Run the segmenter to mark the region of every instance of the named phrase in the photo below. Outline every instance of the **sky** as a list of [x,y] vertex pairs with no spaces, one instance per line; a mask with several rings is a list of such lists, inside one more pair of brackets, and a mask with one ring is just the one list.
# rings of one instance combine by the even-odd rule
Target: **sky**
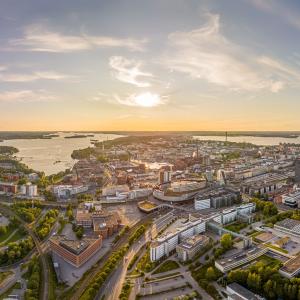
[[130,0],[0,0],[0,130],[76,130],[81,131],[172,130],[300,130],[300,0]]

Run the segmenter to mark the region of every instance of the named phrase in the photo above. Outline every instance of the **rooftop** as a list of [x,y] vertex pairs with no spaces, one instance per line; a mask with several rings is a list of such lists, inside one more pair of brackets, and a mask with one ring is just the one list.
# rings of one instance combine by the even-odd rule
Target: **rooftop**
[[239,296],[239,295],[243,297],[244,298],[234,298],[237,299],[241,299],[245,298],[249,300],[257,300],[262,299],[261,297],[255,294],[249,290],[238,284],[234,282],[234,283],[229,284],[227,287],[230,288]]

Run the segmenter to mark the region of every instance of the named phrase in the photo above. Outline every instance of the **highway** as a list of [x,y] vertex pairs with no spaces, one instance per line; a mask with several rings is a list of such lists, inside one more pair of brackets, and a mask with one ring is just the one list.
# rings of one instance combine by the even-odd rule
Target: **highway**
[[35,245],[41,260],[42,268],[42,297],[43,300],[48,300],[48,288],[49,284],[48,280],[49,276],[49,267],[46,259],[44,255],[43,254],[42,248],[39,240],[33,230],[29,227],[27,223],[25,222],[17,215],[7,206],[0,204],[0,210],[4,212],[7,215],[15,217],[24,227],[28,233],[31,237]]

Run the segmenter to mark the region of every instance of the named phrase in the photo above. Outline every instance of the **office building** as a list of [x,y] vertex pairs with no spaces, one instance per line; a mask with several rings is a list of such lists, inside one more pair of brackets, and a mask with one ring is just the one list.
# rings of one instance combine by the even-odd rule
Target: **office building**
[[176,221],[160,236],[154,241],[150,245],[150,257],[151,261],[156,261],[165,256],[169,256],[171,252],[175,251],[177,245],[184,240],[198,234],[205,232],[206,228],[206,222],[201,219],[190,216],[188,220],[184,219],[180,219]]
[[219,259],[215,261],[215,267],[221,271],[222,273],[226,273],[231,270],[236,268],[242,265],[250,262],[265,254],[268,250],[267,246],[263,248],[252,246],[252,248],[240,251],[241,252],[236,253],[231,256],[228,256],[224,258]]
[[52,252],[60,256],[66,261],[72,265],[78,268],[91,258],[101,247],[102,243],[102,237],[100,236],[97,238],[91,239],[93,238],[84,238],[81,240],[72,240],[60,235],[57,235],[50,238],[50,248]]
[[180,260],[183,261],[191,260],[199,250],[206,246],[209,242],[209,238],[205,235],[199,234],[200,235],[195,235],[186,239],[178,245],[176,247],[176,251]]
[[74,195],[81,193],[87,192],[88,190],[88,186],[80,185],[55,185],[57,186],[53,186],[52,190],[56,197],[61,198],[68,198]]

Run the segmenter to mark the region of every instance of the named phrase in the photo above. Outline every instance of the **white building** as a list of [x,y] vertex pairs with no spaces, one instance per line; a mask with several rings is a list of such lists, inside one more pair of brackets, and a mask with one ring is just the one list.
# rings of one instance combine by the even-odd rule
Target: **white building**
[[211,207],[211,199],[209,198],[203,199],[199,199],[195,198],[194,203],[194,208],[197,210],[203,210]]
[[27,185],[21,185],[20,188],[20,194],[28,197],[35,197],[39,194],[38,193],[37,185],[34,185],[30,183],[25,184]]
[[152,189],[150,188],[146,188],[142,189],[137,189],[131,190],[128,194],[128,198],[131,199],[136,199],[140,198],[147,197],[152,194]]
[[197,219],[192,217],[191,216],[187,222],[185,219],[183,223],[182,220],[177,220],[179,223],[175,229],[165,233],[152,242],[150,246],[150,257],[151,261],[156,261],[165,256],[169,255],[171,251],[175,250],[177,245],[182,241],[197,234],[205,232],[206,228],[206,222],[201,219]]
[[80,185],[57,185],[52,188],[54,194],[59,198],[66,198],[76,194],[83,193],[88,191],[88,186]]

